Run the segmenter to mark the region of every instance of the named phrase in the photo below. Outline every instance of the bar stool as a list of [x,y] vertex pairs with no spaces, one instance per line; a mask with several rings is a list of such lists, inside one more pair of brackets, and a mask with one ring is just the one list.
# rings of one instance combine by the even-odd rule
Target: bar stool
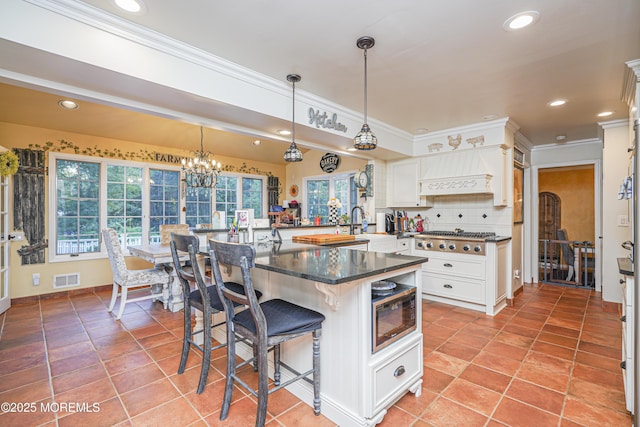
[[[315,416],[320,414],[320,346],[321,329],[325,316],[320,313],[280,299],[273,299],[259,304],[255,296],[250,270],[255,267],[255,248],[250,245],[223,242],[210,240],[212,270],[215,284],[224,299],[227,324],[227,367],[225,389],[220,420],[227,419],[235,381],[259,399],[255,425],[261,427],[265,425],[268,395],[302,378],[313,385],[314,395],[313,403]],[[283,342],[312,333],[312,368],[306,372],[300,373],[280,361],[280,346]],[[240,267],[244,294],[237,293],[223,281],[220,268],[220,264]],[[257,357],[258,387],[257,392],[236,375],[237,368],[254,362]],[[236,365],[236,334],[246,339],[254,346],[254,357]],[[267,353],[273,348],[274,358],[274,388],[268,389],[268,368]],[[281,385],[280,379],[281,367],[295,375]],[[249,306],[247,310],[235,313],[232,309],[234,303]],[[312,380],[306,377],[312,374]]]
[[[170,247],[175,270],[182,287],[185,302],[184,307],[184,329],[183,346],[178,373],[182,374],[185,369],[191,346],[202,352],[203,356],[201,371],[197,393],[201,394],[205,387],[208,375],[212,351],[226,345],[226,343],[212,346],[212,329],[225,324],[226,320],[212,325],[212,315],[224,310],[224,305],[221,300],[215,286],[211,286],[211,280],[201,274],[197,258],[199,250],[199,241],[196,236],[171,233]],[[191,315],[192,307],[203,312],[203,330],[192,331]],[[189,253],[190,266],[185,268],[184,263],[180,261],[179,251]],[[242,285],[228,281],[225,285],[239,293],[245,292]],[[202,332],[204,338],[202,346],[195,342],[193,336]],[[259,299],[262,295],[260,291],[254,291],[254,298]]]

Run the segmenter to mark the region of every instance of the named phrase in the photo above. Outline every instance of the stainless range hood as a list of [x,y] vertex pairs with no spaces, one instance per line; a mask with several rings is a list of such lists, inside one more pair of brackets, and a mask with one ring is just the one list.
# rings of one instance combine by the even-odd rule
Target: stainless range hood
[[468,194],[492,194],[493,190],[491,186],[493,175],[482,153],[487,150],[474,149],[449,152],[432,155],[424,159],[421,166],[423,174],[420,182],[421,196],[455,195]]

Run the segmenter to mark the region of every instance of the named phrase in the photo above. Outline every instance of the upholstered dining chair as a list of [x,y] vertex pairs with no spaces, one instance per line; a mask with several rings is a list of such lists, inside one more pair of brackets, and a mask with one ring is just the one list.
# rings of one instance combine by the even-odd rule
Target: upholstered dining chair
[[175,233],[188,235],[190,230],[188,224],[162,224],[159,226],[160,236],[160,245],[169,245],[171,240],[171,233]]
[[[120,306],[116,319],[121,319],[126,303],[150,299],[162,299],[163,291],[168,289],[168,286],[171,280],[170,276],[165,270],[157,268],[133,270],[127,268],[120,241],[114,229],[110,228],[102,229],[103,239],[106,247],[113,276],[113,286],[112,295],[108,311],[112,313],[118,296],[121,296]],[[130,292],[145,292],[146,295],[134,298],[130,298]],[[149,286],[151,290],[149,295]]]
[[[184,324],[183,347],[178,371],[179,375],[184,372],[191,346],[200,351],[203,356],[197,394],[203,393],[207,381],[212,351],[226,345],[226,343],[213,345],[212,340],[212,329],[225,324],[226,320],[213,324],[212,315],[224,310],[224,306],[215,287],[211,285],[211,279],[203,275],[198,262],[199,250],[199,240],[196,236],[171,233],[170,247],[176,273],[181,284],[185,303],[184,308]],[[200,310],[203,314],[203,330],[192,331],[192,309]],[[186,268],[180,260],[180,252],[188,252],[191,267]],[[228,281],[227,286],[239,293],[243,292],[242,285]],[[194,335],[203,334],[203,345],[196,343]],[[255,291],[255,296],[258,300],[262,295],[260,291]]]
[[[214,281],[224,300],[227,323],[227,361],[225,389],[220,421],[228,417],[234,383],[241,385],[259,399],[255,425],[261,427],[265,425],[268,395],[293,382],[302,379],[312,384],[314,394],[313,403],[315,416],[320,414],[320,341],[322,324],[325,318],[323,314],[280,299],[273,299],[259,304],[253,290],[253,283],[250,270],[255,267],[256,249],[250,245],[209,240],[210,254]],[[281,361],[281,343],[312,333],[312,368],[301,374]],[[238,293],[223,281],[220,264],[241,267],[243,294]],[[254,362],[257,358],[258,382],[258,391],[254,390],[236,374],[238,368]],[[250,342],[254,348],[254,357],[236,365],[236,336],[240,336]],[[274,356],[274,387],[269,390],[267,353],[272,349]],[[281,367],[290,372],[294,376],[281,384]],[[232,309],[234,304],[249,306],[247,310],[236,312]],[[312,374],[312,379],[307,378]]]

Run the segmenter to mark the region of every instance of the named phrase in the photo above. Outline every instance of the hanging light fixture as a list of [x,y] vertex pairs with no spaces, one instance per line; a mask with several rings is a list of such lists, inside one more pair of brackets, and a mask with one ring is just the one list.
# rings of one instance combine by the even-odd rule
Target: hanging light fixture
[[215,159],[209,160],[210,153],[203,150],[203,128],[201,125],[200,130],[200,150],[192,152],[193,158],[189,160],[182,158],[182,169],[185,173],[184,180],[189,187],[211,188],[216,187],[217,179],[221,172],[221,165],[219,161],[216,165]]
[[297,162],[302,161],[302,152],[298,148],[295,142],[295,84],[301,80],[300,76],[296,74],[287,74],[287,80],[292,83],[292,89],[293,93],[292,100],[292,132],[291,130],[292,140],[290,146],[284,153],[284,160],[287,162]]
[[377,144],[377,138],[370,129],[367,123],[367,50],[373,47],[375,43],[374,37],[365,36],[357,39],[357,47],[364,50],[364,123],[361,130],[354,138],[354,147],[359,150],[372,150],[376,148]]

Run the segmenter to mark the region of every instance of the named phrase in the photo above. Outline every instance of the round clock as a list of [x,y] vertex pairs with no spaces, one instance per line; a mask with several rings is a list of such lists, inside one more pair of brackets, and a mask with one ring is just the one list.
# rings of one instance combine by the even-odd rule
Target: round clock
[[367,188],[369,184],[369,177],[366,171],[360,171],[355,175],[354,180],[354,182],[357,188]]

